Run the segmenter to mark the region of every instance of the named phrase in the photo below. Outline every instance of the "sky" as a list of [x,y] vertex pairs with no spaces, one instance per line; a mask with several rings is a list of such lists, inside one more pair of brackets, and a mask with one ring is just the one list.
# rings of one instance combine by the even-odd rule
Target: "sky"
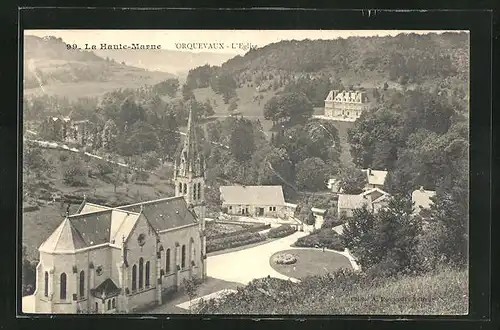
[[[282,40],[327,39],[346,38],[352,36],[377,36],[396,35],[400,33],[416,33],[423,34],[431,32],[441,33],[446,31],[415,30],[411,31],[403,30],[24,30],[25,35],[33,35],[41,37],[48,36],[60,37],[66,43],[75,44],[83,48],[87,44],[96,44],[99,49],[101,43],[112,44],[129,44],[133,43],[161,45],[161,49],[200,52],[216,52],[238,54],[244,54],[248,49],[237,44],[244,44],[259,48],[271,43],[278,42]],[[217,43],[217,48],[208,49],[209,45],[195,46],[186,46],[191,43]],[[222,48],[219,43],[224,44]],[[203,49],[192,49],[200,47]]]

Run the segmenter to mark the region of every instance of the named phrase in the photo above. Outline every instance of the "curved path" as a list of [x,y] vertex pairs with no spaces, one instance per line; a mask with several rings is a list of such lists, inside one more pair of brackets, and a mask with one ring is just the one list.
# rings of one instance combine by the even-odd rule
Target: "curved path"
[[270,257],[275,253],[284,250],[291,249],[290,245],[294,243],[299,237],[306,236],[308,233],[300,232],[295,232],[294,234],[271,242],[246,249],[208,257],[207,260],[207,274],[208,276],[228,281],[241,283],[246,285],[254,279],[261,278],[269,276],[273,277],[297,282],[298,280],[281,274],[277,272],[270,266],[269,261]]

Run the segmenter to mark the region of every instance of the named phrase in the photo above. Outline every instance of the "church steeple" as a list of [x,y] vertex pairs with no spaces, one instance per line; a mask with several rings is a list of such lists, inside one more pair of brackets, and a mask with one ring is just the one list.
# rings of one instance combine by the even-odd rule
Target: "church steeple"
[[176,184],[176,196],[184,196],[188,204],[195,206],[202,203],[204,199],[203,192],[204,188],[205,164],[203,153],[200,148],[194,116],[191,103],[188,103],[189,109],[188,122],[186,134],[179,153],[176,158],[175,165],[174,179]]

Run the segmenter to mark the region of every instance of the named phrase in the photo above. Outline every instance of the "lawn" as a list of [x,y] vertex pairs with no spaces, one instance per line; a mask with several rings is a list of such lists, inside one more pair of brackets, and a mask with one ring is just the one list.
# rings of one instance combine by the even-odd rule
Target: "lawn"
[[[341,268],[347,268],[352,269],[352,266],[347,258],[339,254],[327,250],[323,251],[319,249],[318,250],[308,249],[293,249],[289,250],[281,251],[272,255],[270,259],[270,264],[273,269],[282,274],[291,277],[299,279],[304,277],[334,272]],[[291,254],[297,258],[297,262],[295,264],[285,265],[277,264],[274,259],[279,255],[284,253]]]

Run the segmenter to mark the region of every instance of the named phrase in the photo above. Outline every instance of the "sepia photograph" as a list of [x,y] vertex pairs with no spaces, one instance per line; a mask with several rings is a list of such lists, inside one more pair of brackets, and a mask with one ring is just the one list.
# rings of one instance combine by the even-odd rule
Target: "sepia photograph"
[[23,30],[22,41],[22,219],[21,234],[22,254],[22,312],[30,314],[251,315],[467,315],[469,311],[469,99],[470,49],[468,30],[65,30]]

